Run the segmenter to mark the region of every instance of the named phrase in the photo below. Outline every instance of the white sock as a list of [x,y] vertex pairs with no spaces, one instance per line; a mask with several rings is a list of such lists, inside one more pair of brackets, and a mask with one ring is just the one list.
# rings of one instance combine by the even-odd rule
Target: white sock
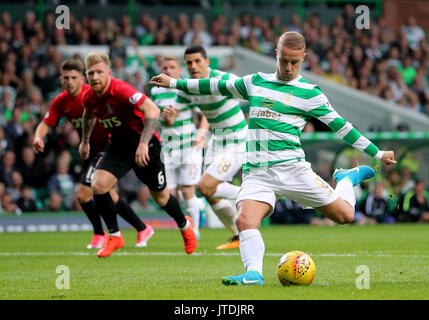
[[189,200],[185,200],[185,205],[186,211],[191,218],[192,218],[194,227],[194,232],[199,235],[199,219],[200,203],[199,199],[195,196]]
[[265,247],[263,239],[261,234],[258,229],[247,229],[239,233],[240,239],[240,251],[243,263],[246,270],[247,271],[251,269],[256,270],[262,274],[263,268],[263,260],[265,251]]
[[234,235],[238,235],[238,230],[235,224],[235,216],[234,218],[235,213],[234,209],[232,205],[228,200],[223,199],[216,203],[216,204],[211,206],[211,207],[220,220],[228,230],[232,232]]
[[180,228],[181,231],[183,231],[187,230],[190,226],[190,222],[186,219],[186,223],[184,227]]
[[356,202],[356,198],[353,185],[351,181],[348,179],[341,179],[337,184],[335,191],[339,197],[348,202],[353,208],[354,210]]
[[240,189],[240,187],[227,182],[223,182],[223,183],[218,184],[217,188],[214,194],[213,193],[213,198],[218,198],[235,200],[237,196]]
[[111,233],[108,235],[115,237],[121,237],[121,231],[116,231],[118,232]]

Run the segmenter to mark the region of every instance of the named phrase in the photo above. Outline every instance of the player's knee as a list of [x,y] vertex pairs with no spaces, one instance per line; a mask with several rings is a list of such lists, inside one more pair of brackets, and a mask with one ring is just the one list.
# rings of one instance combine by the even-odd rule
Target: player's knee
[[347,211],[342,212],[338,219],[337,223],[344,225],[352,223],[354,220],[354,211],[345,210]]
[[151,194],[152,198],[157,205],[161,207],[162,207],[166,206],[169,200],[172,195],[166,190],[168,189],[165,189],[161,192],[151,192]]
[[106,186],[106,185],[101,182],[102,181],[97,180],[93,180],[91,186],[91,188],[94,194],[102,194],[106,193],[110,191]]
[[78,191],[76,195],[76,198],[80,204],[86,203],[90,201],[91,201],[92,197],[92,192],[80,191]]
[[202,183],[198,183],[197,185],[197,189],[200,194],[205,197],[211,197],[215,193],[215,189],[213,188],[212,188],[206,184]]

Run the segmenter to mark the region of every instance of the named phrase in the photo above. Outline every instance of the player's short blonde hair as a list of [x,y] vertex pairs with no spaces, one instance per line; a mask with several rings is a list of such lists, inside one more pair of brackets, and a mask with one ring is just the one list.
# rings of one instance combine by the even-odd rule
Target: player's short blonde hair
[[290,49],[296,50],[300,50],[304,49],[305,52],[306,48],[306,44],[305,39],[300,33],[293,31],[290,31],[283,33],[280,37],[278,41],[277,48],[279,49],[283,47],[286,47]]
[[180,61],[178,57],[172,54],[168,54],[164,56],[163,57],[163,61],[175,61],[180,67]]
[[105,63],[109,68],[110,66],[110,62],[109,58],[106,54],[97,52],[91,52],[93,53],[89,53],[85,58],[85,68],[88,69],[93,65],[98,63],[101,62]]

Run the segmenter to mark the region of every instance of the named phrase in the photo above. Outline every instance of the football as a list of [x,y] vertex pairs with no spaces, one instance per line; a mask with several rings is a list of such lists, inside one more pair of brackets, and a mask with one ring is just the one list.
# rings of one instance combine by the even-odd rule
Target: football
[[310,256],[303,252],[299,251],[292,251],[283,255],[280,260],[277,266],[277,274],[280,281],[284,286],[288,286],[292,284],[306,285],[310,285],[314,278],[316,271],[316,267],[314,262]]

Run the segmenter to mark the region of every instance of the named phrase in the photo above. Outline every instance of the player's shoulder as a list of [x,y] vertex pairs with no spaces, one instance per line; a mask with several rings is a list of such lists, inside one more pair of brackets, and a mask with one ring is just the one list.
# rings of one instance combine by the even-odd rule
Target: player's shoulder
[[136,89],[130,84],[120,79],[111,77],[111,94],[115,96],[120,96],[129,98],[130,93],[132,94],[140,92]]
[[66,90],[63,90],[63,91],[57,94],[53,100],[53,102],[61,102],[65,101],[65,100],[70,98],[70,96]]
[[312,91],[318,92],[322,92],[322,91],[318,84],[312,83],[306,79],[306,78],[301,75],[295,80],[295,85],[300,88]]
[[210,69],[209,78],[214,78],[224,80],[228,80],[238,78],[236,75],[230,72],[228,72],[216,69]]

